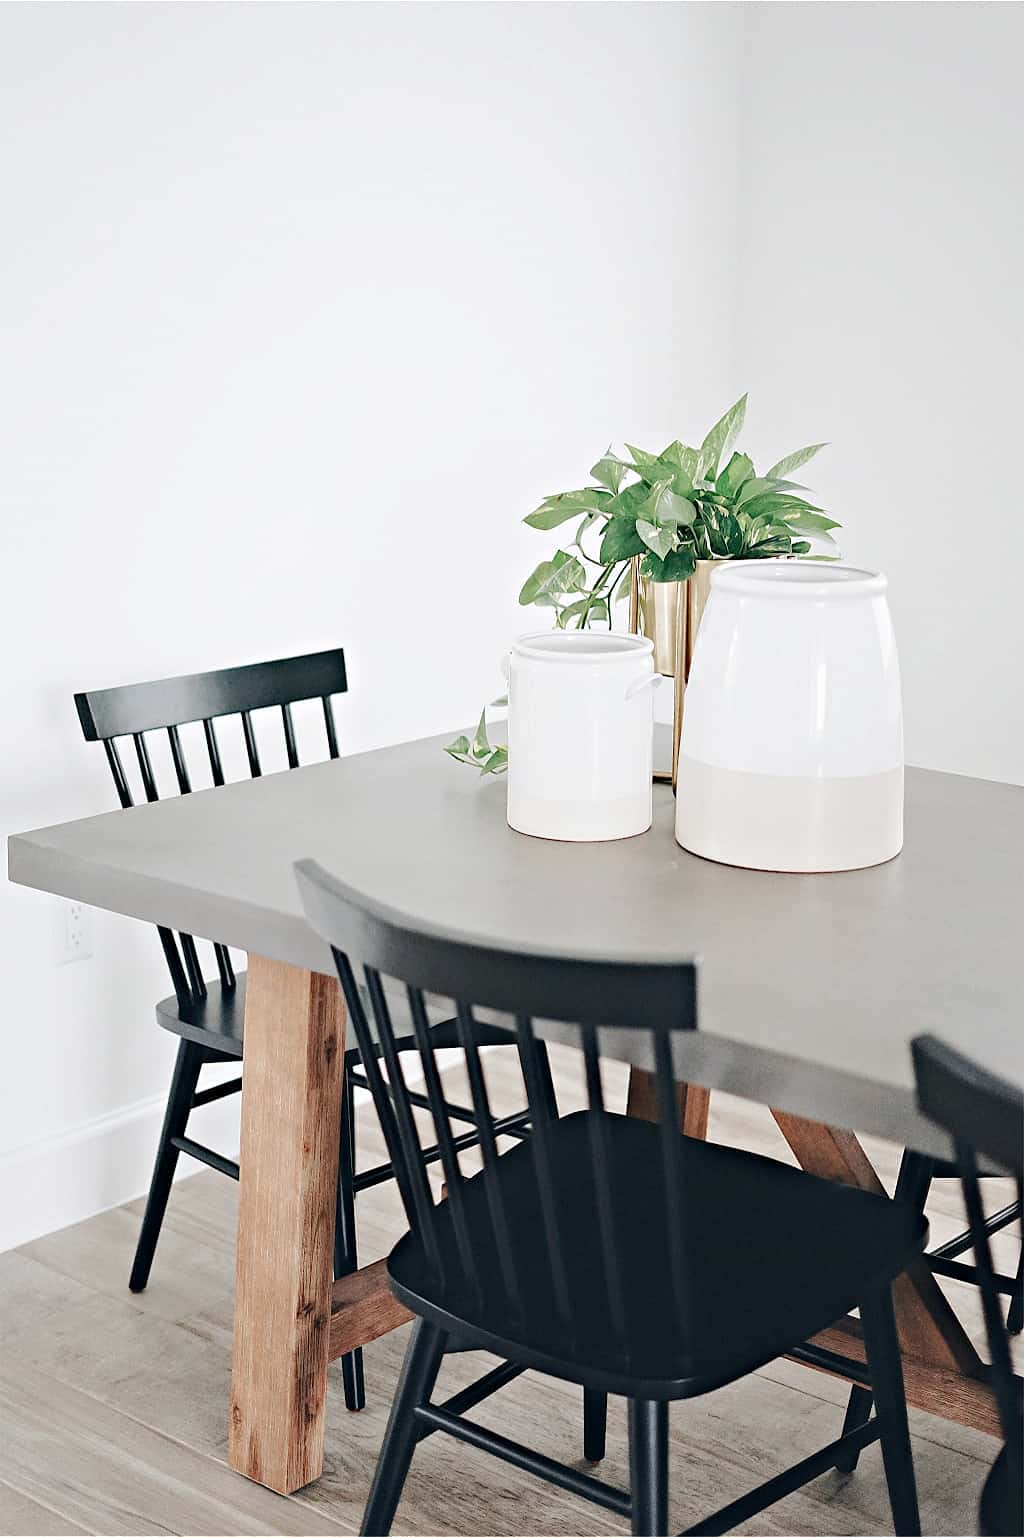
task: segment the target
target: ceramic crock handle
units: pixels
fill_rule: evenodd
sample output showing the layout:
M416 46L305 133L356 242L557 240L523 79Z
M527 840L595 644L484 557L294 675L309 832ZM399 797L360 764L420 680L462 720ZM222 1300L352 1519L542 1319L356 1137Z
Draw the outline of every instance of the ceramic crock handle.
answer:
M660 673L653 673L644 677L634 680L627 688L625 692L625 699L630 700L645 688L658 688L664 680Z
M505 654L500 661L500 669L505 682L506 686L510 685L510 658L509 654Z

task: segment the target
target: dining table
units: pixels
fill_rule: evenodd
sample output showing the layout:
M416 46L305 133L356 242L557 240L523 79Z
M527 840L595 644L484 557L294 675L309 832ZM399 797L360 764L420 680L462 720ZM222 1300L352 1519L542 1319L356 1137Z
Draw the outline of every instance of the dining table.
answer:
M228 1414L230 1463L238 1472L283 1493L305 1486L322 1472L328 1362L400 1325L408 1316L389 1292L383 1260L332 1282L332 1243L346 1016L330 951L302 917L293 864L310 855L360 893L408 916L489 944L698 964L699 1029L682 1037L676 1068L681 1129L704 1136L709 1092L720 1090L769 1106L798 1163L815 1174L883 1191L857 1134L872 1134L930 1155L949 1156L948 1142L916 1108L910 1042L926 1031L1024 1089L1024 791L1012 785L908 767L903 852L886 865L841 873L796 876L728 867L688 854L673 841L673 790L655 784L653 824L646 834L604 844L556 842L517 834L506 825L504 782L453 763L438 736L10 836L11 881L244 950L248 956L232 1370ZM997 1435L1000 1430L987 1370L923 1259L896 1283L896 1303L909 1404ZM856 1320L844 1318L810 1342L812 1365L855 1380L865 1360ZM630 1066L628 1112L653 1117L650 1076L639 1059Z

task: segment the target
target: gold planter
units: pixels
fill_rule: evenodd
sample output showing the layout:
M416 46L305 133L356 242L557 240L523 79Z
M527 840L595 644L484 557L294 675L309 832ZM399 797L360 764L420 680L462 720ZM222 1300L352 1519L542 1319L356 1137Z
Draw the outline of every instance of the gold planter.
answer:
M710 594L711 573L722 562L718 560L699 560L693 574L686 582L658 583L639 576L639 558L634 558L631 569L630 628L632 633L643 634L654 642L654 671L675 678L671 774L656 772L655 779L670 780L675 787L682 723L685 685L690 669L697 632Z

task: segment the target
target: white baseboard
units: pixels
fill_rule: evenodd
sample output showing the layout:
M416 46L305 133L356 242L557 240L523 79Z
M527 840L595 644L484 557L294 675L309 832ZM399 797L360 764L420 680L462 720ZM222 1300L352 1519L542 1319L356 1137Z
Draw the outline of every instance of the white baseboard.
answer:
M39 1139L0 1155L0 1253L141 1196L147 1191L165 1106L163 1094L74 1125L62 1133ZM231 1158L238 1157L240 1096L236 1094L195 1110L189 1122L189 1135ZM176 1171L176 1180L201 1172L206 1166L182 1155ZM461 1050L452 1048L436 1053L440 1071L461 1060ZM371 1100L367 1091L357 1088L354 1101L357 1107ZM411 1084L421 1081L418 1060L407 1074ZM225 1074L234 1077L235 1067Z
M146 1193L165 1107L165 1098L161 1095L83 1122L58 1135L42 1138L0 1156L0 1253ZM193 1111L188 1134L233 1158L237 1156L240 1096L236 1094ZM190 1158L180 1157L176 1178L188 1177L206 1167Z

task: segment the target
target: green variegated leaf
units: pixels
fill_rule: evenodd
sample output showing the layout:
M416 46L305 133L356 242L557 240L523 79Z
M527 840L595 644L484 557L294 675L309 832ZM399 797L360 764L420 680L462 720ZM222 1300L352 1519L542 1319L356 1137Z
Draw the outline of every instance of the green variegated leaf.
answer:
M801 498L775 491L770 491L753 498L743 504L743 512L752 517L764 515L780 517L801 512L821 513L823 509L814 506Z
M634 520L650 494L650 488L643 482L636 482L624 487L607 505L606 510L612 518L621 516Z
M677 441L665 448L660 458L661 462L675 467L672 477L672 488L679 495L688 497L692 491L700 457L699 451Z
M590 511L584 515L577 527L573 542L573 546L582 550L581 541L586 532L597 522L601 520L602 513L594 511Z
M524 585L519 595L519 604L525 606L536 603L546 605L546 601L568 592L579 591L586 585L586 573L582 563L568 552L558 551L552 559L539 564Z
M780 490L779 484L775 481L766 477L751 476L741 487L736 502L736 506L742 506L757 496Z
M635 516L624 515L611 517L606 524L599 552L599 559L605 564L620 561L643 553L646 547L637 533Z
M771 558L788 555L791 548L791 541L788 536L774 535L749 549L750 558Z
M470 751L470 743L468 737L464 735L461 735L445 747L444 751L453 757L461 759L467 756Z
M711 482L715 479L721 459L731 448L744 422L747 399L746 392L719 420L709 431L701 445L699 475Z
M583 489L550 496L533 512L522 520L530 526L542 530L549 530L590 509L600 509L612 498L607 490L595 488Z
M481 775L501 773L507 771L508 761L508 753L506 747L496 747L490 753L486 760L481 766Z
M626 447L631 457L634 470L649 482L662 478L670 477L673 467L664 463L660 457L627 443Z
M585 598L576 601L561 611L559 627L564 629L568 627L570 620L586 618L588 623L592 620L608 620L608 609L606 600L602 598L590 599Z
M743 523L726 508L705 509L704 522L711 554L718 558L736 558L742 553L745 542L745 527L750 525L745 518Z
M471 750L474 756L485 756L491 751L486 722L486 709L481 714L471 746Z
M622 479L630 468L625 462L613 455L610 446L606 453L590 470L591 477L610 489L613 493L617 493L620 488Z
M720 522L721 534L728 555L737 559L743 552L745 540L743 527L737 518L730 512L722 513Z
M801 467L817 454L820 450L829 444L819 443L801 449L783 458L774 465L767 473L768 478L777 479L786 477L793 471Z
M526 524L534 528L546 531L553 529L574 517L579 515L580 509L577 504L560 506L550 503L546 503L523 519Z
M676 545L676 535L673 528L652 523L643 519L637 519L636 531L646 547L663 560Z
M734 498L743 486L753 475L754 466L752 461L746 454L733 452L726 467L718 475L715 482L717 491L730 499Z
M791 512L782 512L782 519L791 529L803 533L826 533L830 530L841 526L838 522L823 514L809 509L798 509Z
M628 564L617 585L612 599L613 603L617 603L629 598L631 594L631 571Z
M637 512L637 516L649 522L669 524L677 526L691 524L696 513L694 504L685 498L680 497L672 490L671 481L666 479L655 483L649 495Z
M686 580L695 570L696 562L692 547L686 546L670 552L665 558L661 559L652 553L647 554L641 564L641 575L657 582L671 582Z

